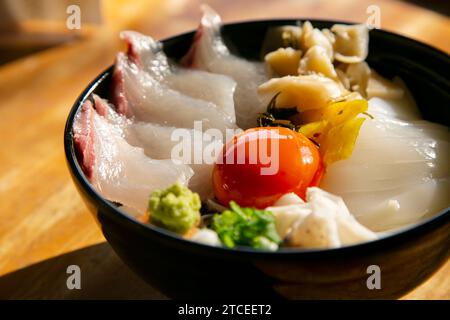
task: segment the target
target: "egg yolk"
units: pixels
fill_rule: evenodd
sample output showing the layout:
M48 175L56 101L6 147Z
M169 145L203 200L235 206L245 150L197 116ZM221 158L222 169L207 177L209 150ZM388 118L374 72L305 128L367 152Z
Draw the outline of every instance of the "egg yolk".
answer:
M318 147L303 135L290 129L281 127L260 127L247 130L231 139L224 147L215 164L212 177L214 194L220 203L227 206L232 199L241 206L263 208L271 205L283 195L290 192L294 192L304 199L308 187L318 185L324 171Z

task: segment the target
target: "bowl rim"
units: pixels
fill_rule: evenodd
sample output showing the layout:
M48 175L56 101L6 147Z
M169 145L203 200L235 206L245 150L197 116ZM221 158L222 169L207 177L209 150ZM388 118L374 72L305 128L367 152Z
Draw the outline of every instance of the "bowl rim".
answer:
M114 65L111 65L101 73L92 81L88 85L77 98L71 108L65 124L64 135L64 147L66 161L73 179L95 203L98 210L99 205L103 208L102 213L110 214L121 223L126 223L140 231L153 233L163 240L173 242L173 245L180 245L219 254L230 254L236 256L267 259L276 259L290 257L297 257L314 258L326 256L338 256L357 253L365 253L382 248L389 247L394 244L438 226L450 222L450 207L444 209L432 216L420 222L400 228L393 232L382 236L375 240L334 248L289 248L283 247L275 251L260 250L247 247L228 248L223 246L212 246L184 239L177 234L159 227L143 223L121 210L95 190L83 172L78 162L73 142L72 128L75 117L84 101L88 98L104 79L111 76ZM256 24L279 25L285 24L292 25L305 20L313 23L326 24L354 24L346 21L299 18L291 19L262 19L241 21L223 24L221 29ZM374 29L370 31L387 36L397 38L412 45L425 49L445 60L450 64L450 56L444 52L432 46L396 33L379 29ZM160 40L164 45L168 42L176 42L182 38L194 36L195 30L185 32Z

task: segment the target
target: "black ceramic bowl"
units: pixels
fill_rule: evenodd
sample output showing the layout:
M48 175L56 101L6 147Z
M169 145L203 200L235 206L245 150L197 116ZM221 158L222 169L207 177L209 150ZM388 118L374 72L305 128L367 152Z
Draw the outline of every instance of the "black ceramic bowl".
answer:
M64 139L67 162L74 181L85 202L96 218L107 240L124 262L153 286L170 298L204 298L235 297L258 298L396 298L403 295L427 279L448 259L450 248L450 213L448 209L417 225L376 241L341 248L326 250L281 249L277 252L263 252L250 249L233 250L208 246L184 240L162 229L140 223L122 213L114 204L104 199L91 185L83 173L77 160L73 144L72 127L75 115L84 101L94 92L103 97L108 97L112 67L96 78L77 99L68 117ZM421 43L382 30L371 30L370 35L370 53L368 59L370 65L385 76L401 76L412 92L425 119L449 125L450 84L447 78L450 73L450 60L448 55ZM296 24L298 20L270 20L223 25L222 34L227 44L235 54L251 59L258 59L263 39L268 27L289 24ZM190 45L193 31L163 41L165 53L176 60L184 55ZM367 270L370 265L379 266L381 273L381 289L368 289L367 280L370 275ZM330 27L335 21L312 21L314 26L319 28Z

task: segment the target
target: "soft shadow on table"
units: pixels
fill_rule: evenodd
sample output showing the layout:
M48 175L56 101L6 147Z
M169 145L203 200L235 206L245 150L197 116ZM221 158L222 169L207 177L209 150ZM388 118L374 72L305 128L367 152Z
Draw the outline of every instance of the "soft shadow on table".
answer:
M0 299L166 299L165 297L147 284L136 275L120 260L107 243L101 243L49 259L0 277ZM66 273L68 265L79 265L81 272L81 289L68 290L66 283L67 279L70 275Z

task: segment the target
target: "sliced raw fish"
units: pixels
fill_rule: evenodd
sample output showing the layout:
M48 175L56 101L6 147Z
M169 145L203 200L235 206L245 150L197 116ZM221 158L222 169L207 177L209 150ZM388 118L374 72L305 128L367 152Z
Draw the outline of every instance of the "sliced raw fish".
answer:
M181 62L185 66L200 69L229 76L237 82L236 92L234 97L236 114L236 120L239 127L246 129L256 125L256 118L258 114L265 111L265 107L261 102L257 94L257 89L259 85L267 81L264 64L259 62L251 62L233 55L229 51L222 39L220 33L221 21L220 16L208 6L202 5L203 16L198 29L195 35L192 46Z
M186 185L193 174L192 170L189 166L182 164L176 164L170 160L155 160L146 156L142 148L134 147L127 143L123 136L123 128L116 124L113 124L104 117L107 106L101 104L101 100L96 98L95 106L89 99L84 103L74 122L73 132L75 145L77 149L83 169L97 191L101 193L107 199L138 210L143 213L146 211L149 196L152 191L168 187L177 180Z
M167 58L162 49L162 44L150 37L135 31L124 31L120 33L120 38L124 40L128 45L127 54L128 59L138 67L148 73L153 78L158 81L164 81L165 77L171 73L171 67Z
M234 103L233 98L236 85L235 81L229 77L223 75L210 73L205 71L180 68L170 64L167 57L162 50L162 44L149 37L133 31L123 31L120 36L128 43L128 48L127 57L129 61L135 64L137 68L146 72L157 82L171 89L193 98L213 103L216 109L221 111L230 117L232 121L235 121Z
M131 144L139 146L143 148L146 155L152 158L159 159L172 159L190 165L194 172L193 176L189 182L190 189L198 193L203 200L210 197L212 193L211 177L214 162L223 146L223 143L220 137L216 138L196 129L190 129L162 126L157 124L140 122L129 125L127 131L128 140Z
M119 112L129 117L133 117L139 121L152 122L170 126L186 128L192 128L196 121L201 121L204 129L215 128L223 131L228 128L236 128L234 121L232 117L221 110L213 103L191 97L170 88L162 82L154 78L148 73L142 70L123 53L119 53L116 60L115 69L113 77L113 102Z
M190 189L198 193L202 199L208 198L212 192L211 177L213 164L217 156L223 145L221 137L215 137L208 134L197 129L191 129L170 127L148 122L133 122L123 116L116 113L112 107L98 97L94 95L94 98L100 102L95 105L102 105L105 118L116 128L129 144L133 146L143 148L145 155L153 159L167 159L188 165L193 169L194 174L190 180L188 185Z
M184 93L189 96L206 101L209 101L217 105L218 109L226 114L234 120L235 119L234 94L236 86L236 82L228 76L192 69L188 70L184 69L177 69L175 73L170 74L166 78L168 85L173 89Z

